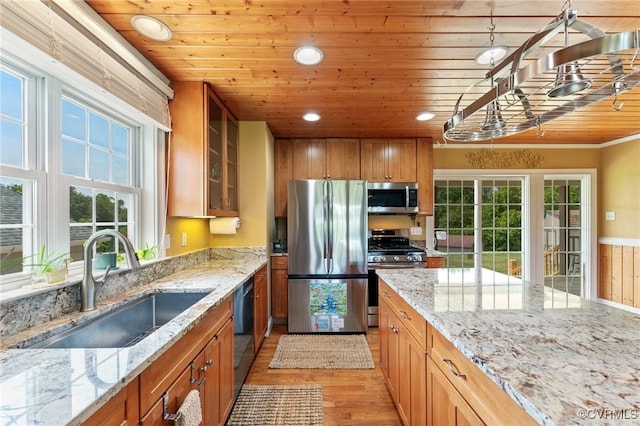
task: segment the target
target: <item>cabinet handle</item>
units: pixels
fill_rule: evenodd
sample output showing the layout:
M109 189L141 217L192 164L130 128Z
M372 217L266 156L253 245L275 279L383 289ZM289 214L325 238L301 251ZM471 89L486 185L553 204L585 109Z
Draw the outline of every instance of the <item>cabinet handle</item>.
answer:
M402 310L399 310L399 312L404 318L409 320L411 319L408 315L406 311Z
M398 334L399 332L399 331L394 325L390 325L390 327L391 331L395 334Z
M384 291L383 293L384 297L385 297L389 298L390 296L390 294L388 292Z
M450 371L457 377L465 379L466 377L466 375L459 372L459 370L457 368L450 359L443 359L443 360L447 365Z
M213 364L213 360L212 359L208 359L206 362L207 367L208 366L211 366Z
M195 362L191 362L190 367L190 383L195 384L197 384L197 388L198 388L206 382L206 378L199 380L194 377L194 370L196 369ZM202 367L201 370L205 372L207 367Z

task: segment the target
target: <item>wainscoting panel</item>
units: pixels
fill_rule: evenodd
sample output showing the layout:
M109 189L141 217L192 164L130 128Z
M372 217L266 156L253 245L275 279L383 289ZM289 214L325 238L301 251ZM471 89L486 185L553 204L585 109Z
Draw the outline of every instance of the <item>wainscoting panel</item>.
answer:
M599 271L598 296L603 299L633 307L640 308L640 244L634 241L617 241L613 243L605 243L601 240L599 246L599 256L600 260Z

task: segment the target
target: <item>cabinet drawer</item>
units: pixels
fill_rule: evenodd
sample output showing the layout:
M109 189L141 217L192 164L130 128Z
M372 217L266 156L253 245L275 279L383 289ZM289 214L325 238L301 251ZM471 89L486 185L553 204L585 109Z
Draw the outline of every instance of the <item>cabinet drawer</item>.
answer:
M427 348L427 323L425 319L382 280L379 280L379 298L387 302L391 310L402 322L405 327L413 336L416 341L425 349Z
M508 424L531 425L537 424L529 415L496 384L492 381L477 367L459 351L447 339L434 329L432 327L430 331L432 346L428 351L434 363L486 424Z
M271 268L274 269L288 269L288 257L286 256L272 256L271 259Z
M444 268L445 266L445 258L443 257L427 257L427 267L430 268Z
M232 297L228 297L177 342L141 373L140 378L140 413L146 413L202 349L214 336L227 320L232 317Z

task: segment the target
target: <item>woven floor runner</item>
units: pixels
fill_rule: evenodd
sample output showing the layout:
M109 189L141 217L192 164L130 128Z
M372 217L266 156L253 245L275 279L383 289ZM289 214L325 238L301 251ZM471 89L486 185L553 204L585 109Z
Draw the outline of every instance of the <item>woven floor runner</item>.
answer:
M227 422L228 426L252 425L305 426L323 425L322 398L322 387L318 385L258 385L244 384L241 389L237 400Z
M274 369L373 369L375 365L365 336L361 334L355 335L303 335L290 334L281 336L275 354L268 368Z

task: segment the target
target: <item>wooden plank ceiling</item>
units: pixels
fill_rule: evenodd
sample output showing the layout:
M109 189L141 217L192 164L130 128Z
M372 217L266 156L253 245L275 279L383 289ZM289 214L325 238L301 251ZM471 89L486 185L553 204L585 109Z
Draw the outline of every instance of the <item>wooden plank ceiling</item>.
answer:
M514 1L510 0L407 1L401 0L234 0L215 1L123 0L86 0L88 4L171 80L205 80L238 119L266 121L275 137L432 137L437 142L443 142L443 124L452 114L456 101L461 93L484 76L489 67L474 63L475 54L489 45L489 30L491 13L495 27L495 44L507 45L512 53L533 34L554 19L568 3L561 0ZM497 140L493 143L596 144L640 133L640 86L618 97L618 103L625 102L622 111L614 112L608 99L542 125L541 138L532 130ZM574 0L570 6L578 11L578 18L610 33L640 29L640 7L637 0ZM166 23L174 33L171 41L159 42L144 38L132 29L130 18L137 14L148 14ZM324 50L324 62L312 67L299 65L291 58L295 49L308 43ZM564 38L561 33L534 56L540 56L563 46ZM323 117L319 122L307 123L300 118L306 111L315 111ZM425 110L435 112L435 118L427 122L415 121L416 114ZM587 39L571 30L569 45Z

